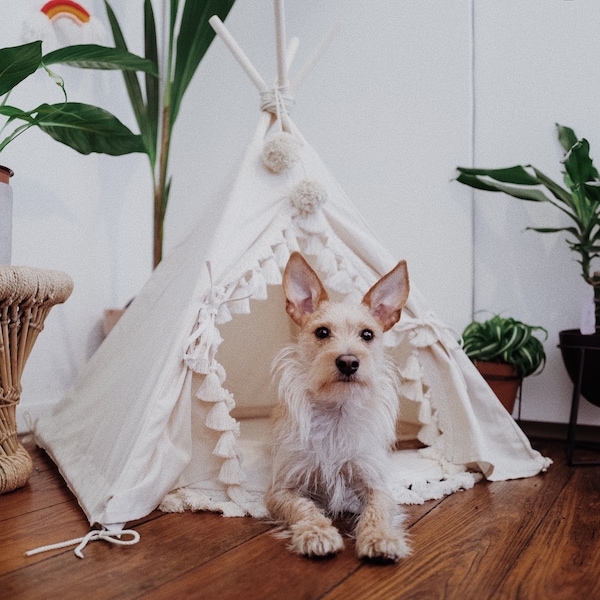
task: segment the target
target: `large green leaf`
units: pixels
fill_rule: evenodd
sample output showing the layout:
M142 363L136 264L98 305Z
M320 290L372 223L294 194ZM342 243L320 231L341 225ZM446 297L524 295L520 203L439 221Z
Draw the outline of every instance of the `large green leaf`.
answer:
M141 136L133 133L112 114L98 107L79 103L67 103L52 105L42 105L37 109L36 124L46 133L56 140L65 144L83 154L88 154L94 152L117 156L130 153L146 151Z
M35 41L25 45L4 48L0 50L0 97L10 91L18 84L38 69L41 63L42 56L41 47L41 41Z
M146 96L146 105L147 127L141 131L149 156L151 164L154 165L156 161L158 128L160 107L160 88L159 79L147 74L145 78ZM151 0L145 0L144 5L144 35L145 57L158 65L159 60L155 19Z
M574 132L570 127L562 126L557 123L556 125L558 133L558 138L561 145L567 153L571 148L578 140L578 139Z
M537 178L533 176L522 166L507 167L509 168L495 169L471 168L457 167L458 171L467 175L484 176L491 178L497 181L519 185L538 185L541 183Z
M123 76L130 101L138 127L144 139L148 137L147 133L149 128L146 107L139 82L136 73L129 71L123 71ZM115 44L116 47L122 50L127 50L127 45L116 16L109 3L105 0L105 5ZM145 152L149 153L148 147Z
M593 164L589 154L590 147L588 140L582 139L572 146L563 161L568 174L574 186L582 186L582 185L598 176L598 174Z
M502 192L514 197L524 200L539 202L552 202L541 190L528 187L512 187L491 179L482 179L478 176L474 176L464 172L462 172L456 180L471 187L487 191ZM459 171L464 171L460 167Z
M45 65L62 64L83 68L107 70L141 71L158 77L158 68L156 61L140 57L121 48L113 48L90 44L68 46L49 53L42 58Z
M177 38L175 66L172 80L171 93L171 125L176 121L181 102L187 88L199 65L215 36L215 32L207 20L215 14L224 22L235 0L206 0L202 2L198 0L187 0L183 8L179 31ZM172 8L177 6L177 2L172 2Z

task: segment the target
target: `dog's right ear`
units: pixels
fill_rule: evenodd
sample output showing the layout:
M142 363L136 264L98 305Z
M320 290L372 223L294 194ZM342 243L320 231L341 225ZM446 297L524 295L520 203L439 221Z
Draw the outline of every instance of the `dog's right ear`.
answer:
M304 316L315 311L321 302L328 300L328 295L322 283L317 275L299 252L293 252L286 266L283 276L283 288L286 298L286 311L296 324L301 325Z

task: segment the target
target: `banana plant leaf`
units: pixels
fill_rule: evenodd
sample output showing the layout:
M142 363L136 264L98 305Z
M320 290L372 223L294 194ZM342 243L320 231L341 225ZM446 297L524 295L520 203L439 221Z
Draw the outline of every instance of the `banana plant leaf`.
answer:
M145 151L141 135L133 133L113 115L101 108L81 103L73 103L69 102L64 104L43 105L38 108L34 123L42 130L56 140L71 147L82 154L89 154L94 152L117 156L125 154Z
M551 200L541 190L531 187L512 187L501 182L491 179L480 179L481 176L493 178L497 170L474 169L468 169L459 167L458 170L461 174L455 179L459 182L474 188L486 191L502 192L523 200L539 202L547 202ZM523 185L528 186L539 185L541 182L537 179L534 184L530 182L535 179L529 175L527 180L529 183ZM520 169L526 173L522 167L512 167L514 168L499 170L505 172L515 169ZM524 179L520 175L514 179ZM500 178L506 175L500 174ZM509 183L517 183L513 181Z
M32 74L39 68L42 56L41 45L41 41L31 42L31 43L19 46L0 49L0 97L10 91L17 85Z
M49 53L43 56L42 60L45 65L64 64L81 68L105 70L140 71L158 77L158 67L156 61L148 58L143 58L122 49L106 47L92 44L84 44L65 47Z
M175 63L171 91L171 123L175 123L183 97L199 65L215 36L215 32L208 22L209 18L216 14L223 22L234 4L234 0L207 0L203 2L191 0L187 0L184 5L180 22L180 28L177 37ZM178 9L178 2L172 2L172 8ZM173 19L171 26L175 25Z

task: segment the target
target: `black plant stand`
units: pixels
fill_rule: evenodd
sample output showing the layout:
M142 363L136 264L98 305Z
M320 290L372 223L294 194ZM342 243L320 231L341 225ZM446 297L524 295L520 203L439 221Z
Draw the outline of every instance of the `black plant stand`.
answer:
M579 355L579 359L577 371L577 375L574 379L574 385L571 408L570 419L568 428L567 447L567 454L568 464L572 466L580 466L587 465L589 466L600 465L600 460L574 460L573 455L576 448L591 450L600 452L600 444L588 442L577 442L576 438L578 414L580 401L585 359L587 352L599 352L600 348L581 346L567 346L572 350L578 351ZM564 346L559 343L561 350Z

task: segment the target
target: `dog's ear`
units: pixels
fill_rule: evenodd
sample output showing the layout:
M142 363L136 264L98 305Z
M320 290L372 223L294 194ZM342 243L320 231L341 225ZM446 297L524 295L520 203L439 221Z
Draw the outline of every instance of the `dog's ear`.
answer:
M384 276L367 292L362 301L369 309L371 313L377 320L385 331L389 330L400 318L402 309L405 305L407 301L409 293L409 281L406 261L401 261L394 269Z
M286 311L294 321L300 326L304 315L314 312L319 304L328 299L328 295L318 276L299 252L293 252L286 266L283 277L283 288L286 298Z

